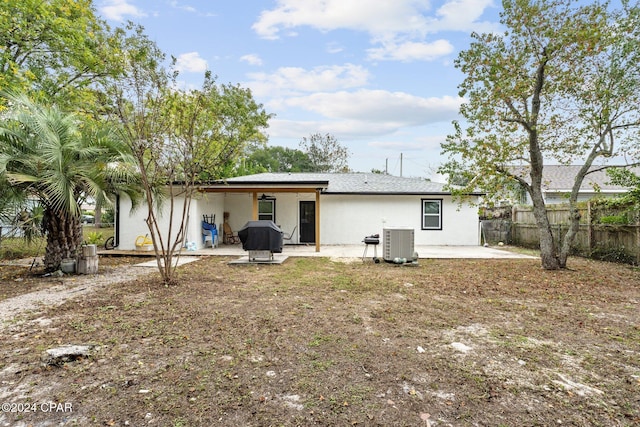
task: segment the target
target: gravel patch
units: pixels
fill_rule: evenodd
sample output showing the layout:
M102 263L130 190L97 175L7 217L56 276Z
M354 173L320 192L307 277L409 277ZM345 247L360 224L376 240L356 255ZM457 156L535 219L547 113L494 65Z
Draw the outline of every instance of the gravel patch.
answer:
M114 268L110 271L93 275L64 276L60 278L58 285L34 292L16 296L0 302L0 330L4 328L8 322L13 320L19 315L28 311L36 310L41 306L54 306L59 305L70 299L78 297L113 284L129 281L156 271L158 267L138 267L134 265L124 265Z

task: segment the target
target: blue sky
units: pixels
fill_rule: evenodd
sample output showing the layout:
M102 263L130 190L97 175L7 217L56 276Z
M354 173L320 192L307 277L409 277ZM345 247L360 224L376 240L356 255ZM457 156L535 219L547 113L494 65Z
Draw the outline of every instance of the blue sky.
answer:
M459 51L468 48L471 32L498 31L499 0L270 0L266 1L164 0L95 0L97 12L114 27L128 20L141 24L150 38L167 54L177 57L181 83L188 87L199 87L205 70L211 70L220 83L237 83L252 90L255 99L264 105L267 112L275 114L268 130L269 144L297 148L301 139L315 133L329 133L350 150L350 166L354 171L369 172L372 168L384 170L387 163L389 174L400 175L400 154L402 153L402 176L432 177L441 161L440 144L452 130L451 121L458 118L459 99L457 87L464 77L453 65Z

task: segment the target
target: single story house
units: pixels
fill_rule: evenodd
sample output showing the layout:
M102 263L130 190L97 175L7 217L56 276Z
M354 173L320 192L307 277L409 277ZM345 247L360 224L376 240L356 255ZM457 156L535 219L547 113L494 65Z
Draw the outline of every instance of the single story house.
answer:
M220 234L224 218L228 214L228 223L234 233L250 220L265 219L274 221L285 234L291 234L291 239L285 243L315 245L316 251L320 251L320 245L336 245L361 244L365 236L382 233L384 228L397 227L413 227L415 245L480 245L478 210L468 203L459 204L441 183L430 182L423 179L406 178L382 174L360 173L265 173L226 179L199 186L197 194L192 200L186 236L187 242L194 242L198 248L202 248L201 220L214 217ZM131 212L131 201L121 196L117 210L116 235L120 250L134 249L137 236L146 235L146 206ZM160 215L163 229L169 229L169 214ZM472 202L477 202L482 193L469 194ZM180 212L184 200L178 200L176 212Z
M566 203L575 181L575 178L582 166L580 165L545 165L543 169L542 186L542 193L546 204L555 204ZM614 197L625 193L628 189L624 187L610 183L611 180L604 169L598 170L599 166L594 166L590 169L595 170L586 175L579 190L578 201L586 201L595 197ZM513 167L512 170L517 174L524 177L528 182L529 174L529 167ZM526 198L518 202L531 206L532 202L528 193L527 193L522 195ZM637 173L638 169L632 169Z

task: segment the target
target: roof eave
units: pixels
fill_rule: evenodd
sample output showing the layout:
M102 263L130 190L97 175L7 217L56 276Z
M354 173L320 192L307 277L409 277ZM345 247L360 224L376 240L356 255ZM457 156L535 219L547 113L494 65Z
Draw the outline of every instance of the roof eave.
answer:
M223 186L240 186L255 185L266 186L264 185L283 186L301 185L310 186L326 186L329 184L329 180L307 180L303 181L299 180L275 181L256 180L254 181L220 181L216 184Z
M396 195L419 196L450 196L453 194L449 192L440 192L436 191L430 192L385 192L363 191L359 192L339 191L325 191L321 194L332 195ZM485 195L485 193L469 193L464 196L481 196Z

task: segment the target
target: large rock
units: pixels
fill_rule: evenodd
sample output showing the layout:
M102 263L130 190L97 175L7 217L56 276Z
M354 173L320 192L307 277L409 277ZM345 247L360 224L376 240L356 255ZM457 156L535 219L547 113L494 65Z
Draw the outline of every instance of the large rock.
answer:
M90 344L91 345L66 345L59 347L46 350L42 357L43 363L48 366L61 366L67 363L83 358L92 356L99 348L99 346Z

